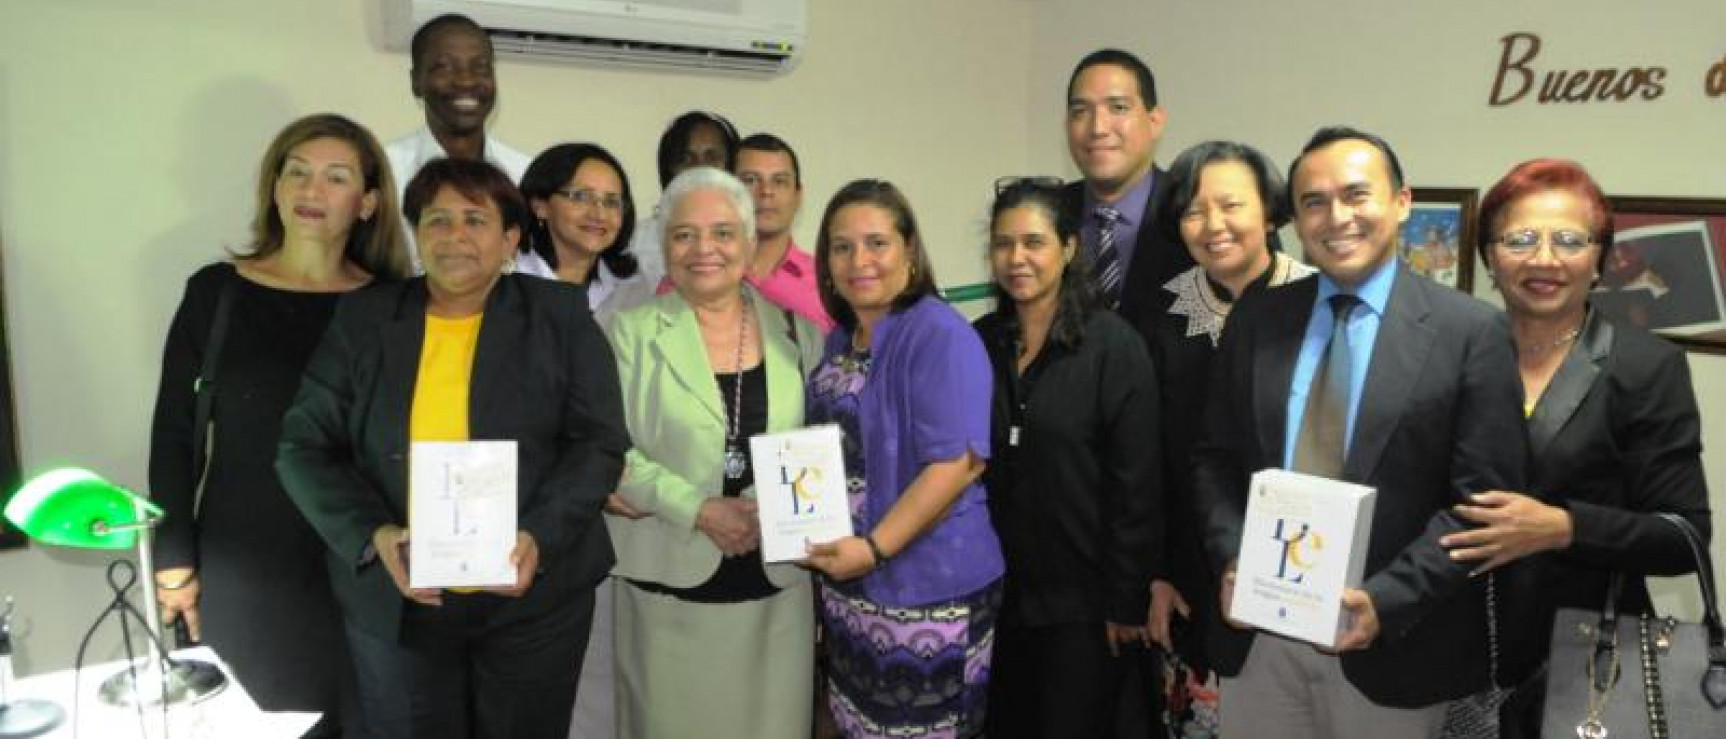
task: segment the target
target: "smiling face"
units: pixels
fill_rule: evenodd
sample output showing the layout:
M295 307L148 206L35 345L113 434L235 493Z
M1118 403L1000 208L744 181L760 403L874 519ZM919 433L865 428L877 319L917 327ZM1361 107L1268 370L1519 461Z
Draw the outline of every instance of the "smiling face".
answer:
M1141 179L1152 167L1155 146L1162 133L1165 115L1161 106L1147 108L1134 75L1124 67L1105 63L1091 66L1078 74L1069 90L1066 129L1071 157L1094 193L1111 201Z
M1398 230L1410 213L1411 196L1407 188L1394 188L1386 156L1370 143L1356 139L1340 139L1303 155L1294 173L1291 190L1295 207L1295 227L1304 243L1306 259L1332 279L1347 287L1354 287L1395 256Z
M328 245L345 245L355 222L371 217L378 204L379 192L366 189L358 152L350 143L336 138L318 138L307 141L291 149L276 178L274 199L286 243L309 240Z
M421 58L415 58L411 76L413 94L423 102L428 125L434 133L463 137L483 134L484 125L494 106L496 95L492 48L486 36L473 28L460 25L448 25L434 31L428 38Z
M1493 236L1501 240L1490 248L1490 259L1495 282L1502 293L1507 310L1512 316L1579 321L1586 308L1589 292L1598 276L1596 269L1602 247L1593 241L1590 225L1594 221L1590 203L1569 190L1553 189L1531 193L1511 202L1505 207ZM1501 242L1504 235L1530 232L1539 237L1539 243L1528 254L1515 254ZM1580 248L1562 249L1552 244L1556 232L1567 232L1586 244Z
M884 207L868 203L856 203L843 207L833 214L827 233L829 243L828 266L835 292L850 306L861 324L870 325L891 310L894 301L909 286L912 261L911 248L897 228L893 214Z
M416 230L416 238L429 289L434 302L447 304L484 298L501 274L503 266L515 252L520 236L519 228L504 228L504 217L497 205L488 198L483 202L474 202L453 187L443 186L421 211Z
M692 302L703 302L725 297L739 290L746 267L753 257L754 245L748 239L743 220L725 193L715 189L696 189L681 198L669 215L665 228L665 255L668 275L678 292Z
M575 249L595 257L613 245L622 226L624 207L621 176L608 163L591 157L580 164L568 182L544 200L535 200L532 204L536 217L545 221L554 245L560 250Z
M1048 212L1039 206L1026 204L1002 211L993 221L988 255L993 279L1014 302L1020 305L1051 303L1058 299L1063 273L1076 251L1078 244L1076 239L1069 239L1063 244Z
M1266 237L1271 229L1256 178L1251 168L1239 161L1220 161L1203 166L1191 203L1181 215L1180 232L1188 252L1213 280L1229 286L1253 279L1269 266L1271 259Z

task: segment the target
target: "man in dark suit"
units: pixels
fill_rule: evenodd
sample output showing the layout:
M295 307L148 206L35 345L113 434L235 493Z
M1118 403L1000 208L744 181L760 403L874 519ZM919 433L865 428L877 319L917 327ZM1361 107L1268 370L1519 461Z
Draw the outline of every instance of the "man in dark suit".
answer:
M1228 609L1250 474L1263 468L1290 468L1371 486L1378 492L1362 585L1343 594L1346 630L1332 654L1279 636L1214 624L1213 656L1223 676L1222 720L1232 735L1303 737L1436 737L1448 701L1486 687L1485 588L1439 546L1439 537L1468 527L1451 509L1468 495L1524 483L1527 445L1520 412L1522 395L1510 335L1501 315L1484 304L1412 273L1396 259L1398 230L1412 202L1395 155L1381 138L1342 127L1319 130L1290 169L1296 228L1320 277L1254 293L1237 305L1220 345L1204 426L1194 457L1195 484L1208 555L1225 577L1222 599Z
M1066 128L1070 154L1084 180L1069 184L1063 194L1067 209L1081 226L1081 241L1092 267L1095 283L1106 304L1120 312L1143 333L1150 325L1138 317L1152 318L1166 307L1169 297L1162 284L1194 264L1183 245L1162 239L1149 224L1163 173L1153 161L1166 119L1165 109L1159 104L1152 71L1132 53L1116 49L1101 49L1083 58L1073 70L1068 86Z

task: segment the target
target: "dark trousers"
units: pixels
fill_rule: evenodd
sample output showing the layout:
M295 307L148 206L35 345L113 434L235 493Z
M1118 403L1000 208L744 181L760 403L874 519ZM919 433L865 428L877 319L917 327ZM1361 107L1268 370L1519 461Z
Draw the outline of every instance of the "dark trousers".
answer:
M1115 736L1130 661L1135 656L1124 650L1119 658L1110 654L1102 622L1027 627L1002 625L997 628L985 731L988 739L1104 739Z
M594 595L589 589L549 612L529 619L498 623L496 616L506 600L495 595L445 593L442 608L408 605L399 643L393 643L349 625L347 629L359 683L360 702L369 736L375 739L566 739L577 690L580 666L592 622Z

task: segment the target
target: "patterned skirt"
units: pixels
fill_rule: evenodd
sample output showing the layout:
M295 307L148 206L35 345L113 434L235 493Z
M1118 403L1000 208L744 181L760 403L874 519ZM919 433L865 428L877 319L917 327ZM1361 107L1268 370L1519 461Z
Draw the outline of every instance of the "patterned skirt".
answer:
M838 727L847 739L962 739L982 732L995 624L1001 601L1000 581L953 601L912 608L888 607L826 587L821 588L821 607L827 643L827 677L830 708Z

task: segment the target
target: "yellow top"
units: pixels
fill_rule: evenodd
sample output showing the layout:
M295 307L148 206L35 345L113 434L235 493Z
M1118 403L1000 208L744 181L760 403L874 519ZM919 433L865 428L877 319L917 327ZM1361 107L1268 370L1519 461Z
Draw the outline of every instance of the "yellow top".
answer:
M411 409L410 436L411 441L465 441L469 439L468 417L470 381L482 314L460 319L439 318L428 314Z
M458 319L446 319L426 314L426 327L410 415L410 441L465 441L469 439L468 413L470 384L482 314ZM451 588L451 592L464 593L480 592L474 588Z

